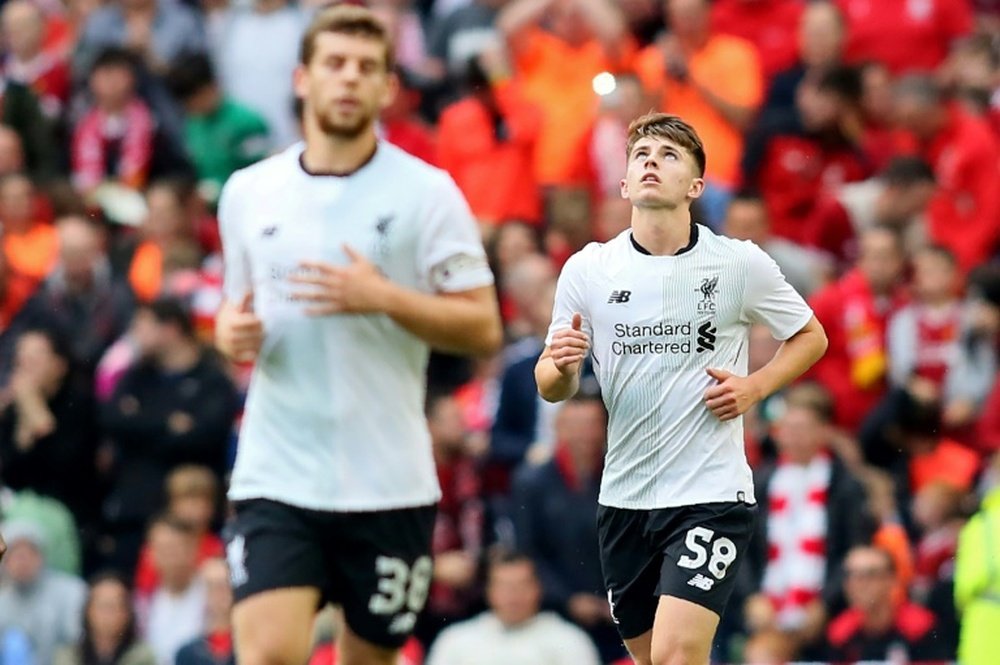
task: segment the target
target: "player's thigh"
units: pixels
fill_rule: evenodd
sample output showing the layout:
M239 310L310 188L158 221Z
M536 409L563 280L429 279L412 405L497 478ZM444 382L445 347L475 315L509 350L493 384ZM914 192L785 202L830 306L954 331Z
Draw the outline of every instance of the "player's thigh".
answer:
M257 593L242 600L234 607L232 615L236 661L243 665L300 665L307 662L311 651L313 622L320 597L319 589L311 587L297 587L271 590Z
M360 637L344 622L341 627L340 635L338 641L338 665L396 665L399 652L397 648L378 646Z
M631 654L642 662L648 658L648 649L642 650L643 638L652 629L657 605L657 589L663 557L663 553L653 547L646 535L650 512L599 506L597 516L599 544L603 577L614 623Z
M235 602L233 614L236 645L241 663L281 665L286 662L295 663L301 653L308 654L313 620L324 590L329 586L329 578L325 569L322 520L314 513L276 502L264 500L239 502L235 507L235 516L226 529L226 553Z
M653 633L652 628L637 637L623 640L626 647L630 655L637 665L652 665L651 654L651 649Z
M335 575L334 598L343 607L344 621L354 637L374 647L393 650L400 648L413 632L417 619L427 600L433 575L431 543L436 508L431 506L346 515L337 528L337 545L330 552L330 566Z
M654 626L651 638L650 652L652 665L708 665L711 651L712 643L720 618L715 612L688 600L671 596L661 596L658 604Z

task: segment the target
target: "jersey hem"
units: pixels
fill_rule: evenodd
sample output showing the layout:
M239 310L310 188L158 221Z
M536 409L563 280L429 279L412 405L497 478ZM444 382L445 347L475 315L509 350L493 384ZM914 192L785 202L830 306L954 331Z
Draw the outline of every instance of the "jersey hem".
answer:
M740 502L740 499L733 497L727 498L714 498L703 500L698 500L678 502L666 502L655 505L646 505L636 502L618 502L610 503L599 499L597 504L603 507L624 510L648 511L715 504L730 503ZM757 505L756 497L754 501L743 500L742 503L751 506Z
M306 500L295 497L284 496L279 493L274 493L263 491L234 492L231 490L227 495L228 500L236 502L262 499L277 502L296 508L321 512L344 513L368 513L424 507L437 505L440 501L442 494L438 492L430 497L423 497L419 499L409 499L376 505L371 503L331 504Z

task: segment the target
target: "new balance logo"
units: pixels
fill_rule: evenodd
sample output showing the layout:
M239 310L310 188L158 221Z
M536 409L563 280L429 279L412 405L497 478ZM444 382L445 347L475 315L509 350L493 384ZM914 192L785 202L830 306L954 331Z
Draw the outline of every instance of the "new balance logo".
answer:
M278 230L278 226L273 225L263 228L261 236L265 238L269 238L275 236Z
M237 535L230 541L226 547L226 557L230 573L230 582L233 587L239 587L248 582L248 575L246 567L246 558L247 556L245 539L243 535Z
M706 321L698 327L697 344L696 351L699 353L715 350L716 337L717 329L710 321Z
M627 290L613 290L608 300L608 304L615 304L628 303L632 292Z
M703 591L711 591L715 581L699 573L689 580L687 584Z
M390 624L389 629L389 634L407 634L413 631L417 617L414 612L405 612L394 617Z

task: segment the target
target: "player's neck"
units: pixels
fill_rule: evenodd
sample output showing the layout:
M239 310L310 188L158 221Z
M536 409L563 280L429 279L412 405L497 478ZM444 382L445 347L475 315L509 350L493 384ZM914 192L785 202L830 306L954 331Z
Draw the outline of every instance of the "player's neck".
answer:
M352 174L367 163L373 156L377 146L377 138L373 129L354 138L344 139L324 135L308 137L302 159L302 164L307 173L317 175L334 175L343 176Z
M653 256L670 256L689 246L691 239L691 221L690 210L684 207L671 210L633 207L631 226L634 240Z

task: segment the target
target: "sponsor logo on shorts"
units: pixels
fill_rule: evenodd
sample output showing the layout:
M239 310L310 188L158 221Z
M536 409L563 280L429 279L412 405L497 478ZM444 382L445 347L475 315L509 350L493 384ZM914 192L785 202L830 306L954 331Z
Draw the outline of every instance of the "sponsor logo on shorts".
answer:
M710 591L714 585L714 580L711 579L699 573L690 579L687 584L702 590L703 591Z

